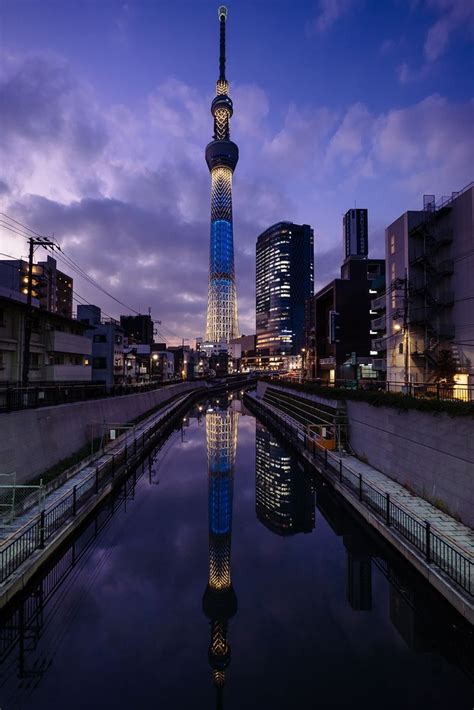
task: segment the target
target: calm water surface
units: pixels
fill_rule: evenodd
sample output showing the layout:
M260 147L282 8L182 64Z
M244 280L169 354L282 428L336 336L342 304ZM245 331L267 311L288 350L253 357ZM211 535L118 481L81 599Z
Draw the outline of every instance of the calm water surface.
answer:
M403 561L388 549L319 481L312 478L284 446L249 414L242 413L240 401L223 410L222 401L191 412L181 431L174 432L145 466L134 490L132 482L58 555L44 575L29 590L25 599L1 619L0 710L110 708L120 710L142 708L369 708L447 708L472 710L474 695L469 675L472 670L472 637L465 625Z

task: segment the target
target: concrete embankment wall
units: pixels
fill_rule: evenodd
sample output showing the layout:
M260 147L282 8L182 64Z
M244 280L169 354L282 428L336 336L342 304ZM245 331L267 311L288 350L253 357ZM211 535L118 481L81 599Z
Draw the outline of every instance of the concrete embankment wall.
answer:
M445 413L433 414L414 410L402 411L386 407L376 407L366 403L347 400L347 407L350 443L357 456L367 459L368 463L427 500L442 507L449 513L460 518L463 522L474 529L474 418L458 416L452 417Z
M133 420L178 395L187 393L198 388L206 389L206 384L202 382L185 382L142 393L55 406L0 414L0 473L17 472L17 483L26 483L58 463L72 455L91 442L92 438L101 435L105 423L110 424L124 424Z
M474 529L474 421L472 417L450 416L445 413L435 414L414 410L398 410L392 407L381 407L358 401L346 400L349 441L354 452L358 457L430 502L441 507L450 514L459 518L464 523ZM333 407L342 405L334 400L308 394L307 398ZM257 397L263 397L267 383L258 383ZM306 397L305 393L287 388L287 392L299 397Z

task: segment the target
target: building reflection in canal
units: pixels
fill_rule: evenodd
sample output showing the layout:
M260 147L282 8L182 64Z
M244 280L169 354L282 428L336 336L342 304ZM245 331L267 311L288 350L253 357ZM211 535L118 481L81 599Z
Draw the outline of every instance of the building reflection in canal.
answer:
M322 533L325 520L333 535L341 540L346 560L345 588L335 590L340 599L345 596L353 612L367 614L373 605L380 615L380 598L387 599L383 614L413 654L437 655L437 664L443 658L472 678L474 670L473 634L463 621L410 566L355 517L333 490L302 469L294 455L280 443L279 438L256 422L256 511L260 530L263 525L274 533L275 545L280 537L315 530L309 541ZM55 677L60 640L70 629L62 626L61 606L69 590L79 585L88 558L94 549L98 539L113 522L118 510L134 516L135 483L141 482L140 496L146 496L146 483L154 484L160 467L149 464L136 476L132 476L122 487L70 541L16 601L0 612L0 685L4 696L7 688L18 699L26 693L34 692L44 676ZM210 641L208 657L217 696L217 708L222 707L226 671L230 664L229 621L237 612L237 601L231 578L231 544L235 456L237 443L238 403L233 403L231 407L209 410L205 416L207 455L209 568L207 585L202 600L203 610L210 623ZM190 427L199 426L201 413L198 408L190 414ZM380 574L388 581L388 596L381 597ZM314 527L315 501L322 525ZM242 657L248 650L240 648L237 661L242 668ZM170 452L179 440L178 433L170 443ZM254 443L242 440L242 447L252 448ZM226 692L238 694L239 688L230 686ZM202 588L200 581L195 594L200 596ZM200 645L195 654L205 654ZM204 485L204 476L200 476L199 486ZM242 515L242 508L236 507L236 514ZM2 706L10 707L2 696ZM377 575L378 585L372 584Z
M228 632L228 622L237 612L237 600L231 579L231 547L232 525L233 482L237 439L238 414L231 405L225 409L217 409L209 408L206 414L206 433L208 468L208 515L209 537L209 567L208 582L203 598L203 610L210 621L211 640L208 653L209 663L212 669L213 680L217 693L217 708L222 708L222 695L225 682L225 672L230 662L231 652L227 636Z
M315 523L315 494L313 482L310 477L305 475L298 461L277 440L263 425L256 421L256 515L260 522L271 531L282 536L295 534L300 532L308 533L313 530Z

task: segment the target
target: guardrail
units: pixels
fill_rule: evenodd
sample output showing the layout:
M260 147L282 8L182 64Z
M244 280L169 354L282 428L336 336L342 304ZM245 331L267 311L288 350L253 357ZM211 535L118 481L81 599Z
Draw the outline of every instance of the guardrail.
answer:
M159 430L164 433L162 418L144 429L138 437L135 433L132 441L127 433L124 445L120 444L109 457L108 461L96 466L93 472L80 483L76 485L51 505L13 534L0 547L0 584L13 574L36 550L44 548L47 542L69 521L77 515L89 499L99 494L106 485L113 480L120 466L135 463ZM189 407L189 400L187 396L162 409L159 414L167 414L166 428L172 425L174 415L184 407ZM136 475L135 469L132 475Z
M104 384L69 384L65 383L54 385L39 385L24 387L14 386L0 387L0 412L9 412L18 410L71 403L87 400L141 393L158 389L170 385L179 383L179 381L158 381L149 383L116 385L108 387Z
M267 379L275 379L290 384L308 385L310 392L312 387L323 387L353 390L403 394L411 397L436 400L459 402L474 402L474 385L463 385L440 383L408 383L370 379L353 380L347 379L330 381L322 378L312 379L305 378L302 382L297 378L287 378L279 376L275 378L271 377Z
M292 418L275 412L271 405L263 405L247 395L246 401L250 407L255 406L263 420L267 419L281 430L290 441L298 447L304 446L305 450L323 469L347 488L349 492L361 502L366 504L388 527L392 527L422 554L428 564L434 564L471 596L474 596L474 561L462 550L431 526L429 522L418 518L400 504L391 500L390 495L365 479L359 472L354 471L338 457L325 450L320 449L312 438L307 435L304 427L296 425Z

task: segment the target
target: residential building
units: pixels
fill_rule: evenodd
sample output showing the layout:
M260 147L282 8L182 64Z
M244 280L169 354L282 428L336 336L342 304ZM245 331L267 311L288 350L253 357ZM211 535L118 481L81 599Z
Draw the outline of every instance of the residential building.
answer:
M93 305L77 305L77 320L89 326L85 333L92 341L92 381L104 383L109 387L124 382L124 339L123 330L118 321L113 319L101 320L101 308Z
M138 315L120 315L120 324L123 330L124 335L128 340L129 345L136 344L145 344L151 346L154 341L154 332L153 321L150 315Z
M425 382L447 379L454 381L459 387L474 383L474 182L463 189L436 203L434 195L424 195L423 210L405 212L386 229L386 253L389 287L386 298L387 332L385 343L387 359L387 378L393 382Z
M284 356L299 354L305 343L305 300L314 293L314 242L313 231L309 225L299 225L289 222L280 222L270 227L258 237L256 249L256 337L257 365L262 368L276 369L281 368Z
M151 380L167 381L175 379L175 362L174 353L166 348L166 343L160 343L152 345L151 358Z
M38 300L40 308L67 318L72 318L73 302L73 278L58 269L56 260L48 255L47 260L33 264L32 273L32 297ZM22 259L0 260L0 287L27 295L28 275L28 262Z
M91 382L91 340L85 336L86 326L72 319L41 309L38 299L32 298L31 334L29 354L29 384ZM0 288L0 382L17 383L22 379L24 351L25 320L27 313L26 295L17 291Z

